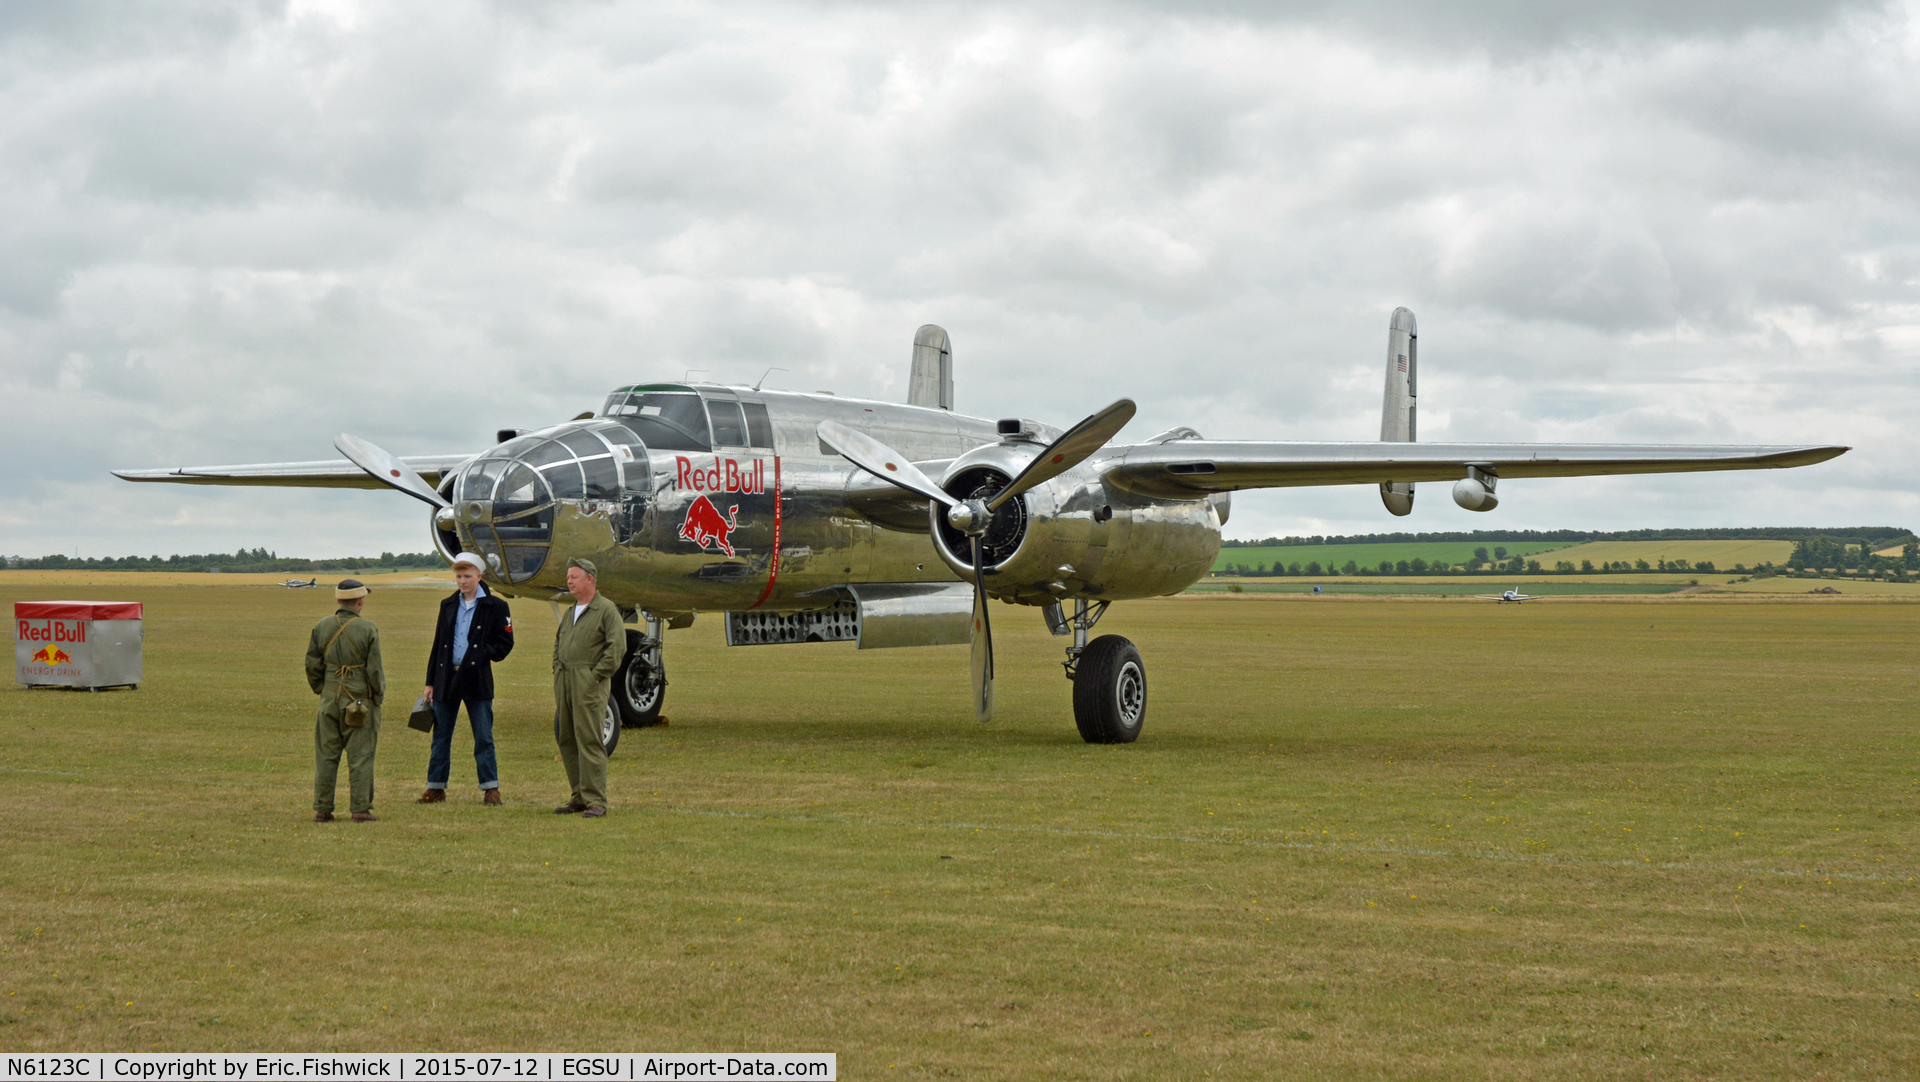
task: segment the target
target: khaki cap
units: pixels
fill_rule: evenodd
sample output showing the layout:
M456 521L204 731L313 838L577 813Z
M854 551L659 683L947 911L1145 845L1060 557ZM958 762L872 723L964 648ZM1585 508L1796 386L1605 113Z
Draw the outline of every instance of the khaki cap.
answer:
M568 568L578 567L591 577L597 578L597 566L589 559L576 557L569 559L567 564Z

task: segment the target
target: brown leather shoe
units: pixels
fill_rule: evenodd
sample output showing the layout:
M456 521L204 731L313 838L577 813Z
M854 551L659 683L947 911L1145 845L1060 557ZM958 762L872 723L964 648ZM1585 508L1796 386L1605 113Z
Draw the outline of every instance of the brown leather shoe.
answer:
M607 813L606 807L602 805L593 805L586 808L580 813L583 818L591 818L604 817Z
M313 819L317 823L324 823L334 821L334 815L330 812L316 812Z
M504 803L499 788L493 788L485 791L483 799L483 804L490 806L498 806Z
M588 806L575 804L570 802L557 807L553 810L555 814L571 814L580 813L586 811Z
M427 788L415 802L419 804L425 804L442 802L446 801L446 791L443 789Z
M362 812L352 813L351 817L352 821L358 823L378 821L378 818L370 812Z

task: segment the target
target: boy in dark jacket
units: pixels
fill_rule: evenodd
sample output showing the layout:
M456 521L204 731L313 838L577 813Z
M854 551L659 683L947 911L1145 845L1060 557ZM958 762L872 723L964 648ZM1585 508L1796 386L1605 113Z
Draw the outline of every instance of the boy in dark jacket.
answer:
M492 732L494 691L491 664L506 659L514 645L510 611L506 602L489 594L480 583L484 562L480 556L464 552L455 557L453 567L459 589L441 604L427 670L425 697L434 709L435 723L428 767L428 786L416 803L444 802L450 773L451 744L460 704L465 701L472 730L479 785L486 805L502 804Z

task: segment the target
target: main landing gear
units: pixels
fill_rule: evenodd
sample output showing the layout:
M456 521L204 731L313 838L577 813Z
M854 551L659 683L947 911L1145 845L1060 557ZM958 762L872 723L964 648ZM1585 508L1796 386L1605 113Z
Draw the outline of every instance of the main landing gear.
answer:
M1086 599L1076 599L1070 627L1075 644L1067 649L1066 676L1074 683L1073 698L1075 721L1083 740L1094 745L1135 742L1140 734L1146 714L1147 686L1141 654L1127 638L1109 634L1089 641L1088 634L1110 604L1102 601L1090 609Z
M602 740L609 755L618 744L622 729L650 726L658 723L666 692L666 683L662 649L665 621L650 614L641 614L645 620L647 631L626 630L626 651L621 665L614 674L602 730Z

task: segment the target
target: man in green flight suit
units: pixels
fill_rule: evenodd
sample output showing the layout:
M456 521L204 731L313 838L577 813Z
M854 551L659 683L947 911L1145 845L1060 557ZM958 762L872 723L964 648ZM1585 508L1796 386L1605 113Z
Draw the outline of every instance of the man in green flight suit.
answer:
M618 607L597 592L597 568L590 560L575 558L568 562L567 586L576 604L560 616L553 653L554 692L556 705L555 734L572 792L568 802L554 809L557 814L578 813L590 818L606 815L607 758L601 731L614 675L625 653L625 631Z
M374 766L384 688L384 675L377 628L360 615L370 588L352 578L342 580L334 591L338 610L314 626L304 664L310 686L321 699L315 730L315 822L332 822L339 762L344 748L349 769L351 818L355 822L377 821L371 810L374 796Z

